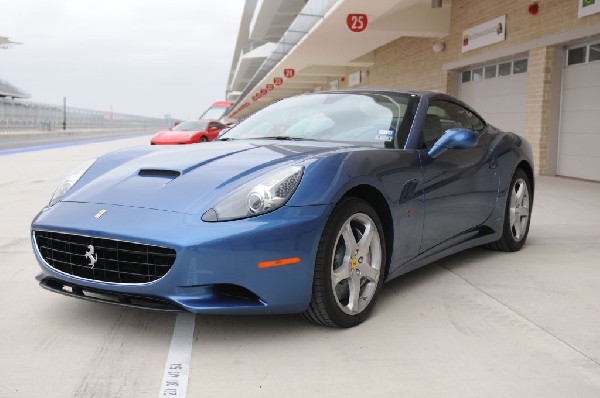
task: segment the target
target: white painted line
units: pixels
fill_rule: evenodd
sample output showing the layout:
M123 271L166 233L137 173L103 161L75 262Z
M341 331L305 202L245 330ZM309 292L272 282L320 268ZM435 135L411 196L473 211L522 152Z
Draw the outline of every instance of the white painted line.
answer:
M190 313L178 313L175 324L167 360L159 394L159 398L169 397L186 398L194 331L195 323L195 315Z

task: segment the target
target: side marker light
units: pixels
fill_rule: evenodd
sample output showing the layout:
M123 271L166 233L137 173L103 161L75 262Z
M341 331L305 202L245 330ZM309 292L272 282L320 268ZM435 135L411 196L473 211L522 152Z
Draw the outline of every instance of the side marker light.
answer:
M268 268L273 267L283 266L291 264L299 263L301 261L299 257L295 257L291 258L287 258L270 261L262 262L258 263L257 267L260 269Z

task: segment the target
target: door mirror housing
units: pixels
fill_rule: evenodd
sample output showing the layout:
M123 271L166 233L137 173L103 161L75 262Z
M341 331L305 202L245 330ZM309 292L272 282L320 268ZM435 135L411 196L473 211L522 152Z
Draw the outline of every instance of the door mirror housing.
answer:
M211 126L208 130L208 132L213 132L218 130L218 128L214 126L212 128Z
M453 128L445 131L444 133L433 146L428 153L430 157L435 158L448 149L458 149L473 148L477 143L478 137L476 133L469 129L463 128Z

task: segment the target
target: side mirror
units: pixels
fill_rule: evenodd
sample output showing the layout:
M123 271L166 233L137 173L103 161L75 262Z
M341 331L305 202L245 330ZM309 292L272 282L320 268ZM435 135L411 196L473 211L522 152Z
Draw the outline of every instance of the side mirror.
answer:
M208 132L213 132L218 130L218 128L214 126L212 128L211 126L208 130Z
M428 155L433 158L437 157L447 149L460 149L471 148L477 144L478 137L476 133L469 129L461 128L454 128L446 130L443 134L429 151Z

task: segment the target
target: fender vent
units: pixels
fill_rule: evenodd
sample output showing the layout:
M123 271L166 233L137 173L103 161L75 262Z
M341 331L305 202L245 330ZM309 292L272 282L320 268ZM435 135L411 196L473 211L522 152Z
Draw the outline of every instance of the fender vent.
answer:
M399 199L399 203L403 203L413 198L419 181L418 177L413 179L411 179L406 182L403 188Z

